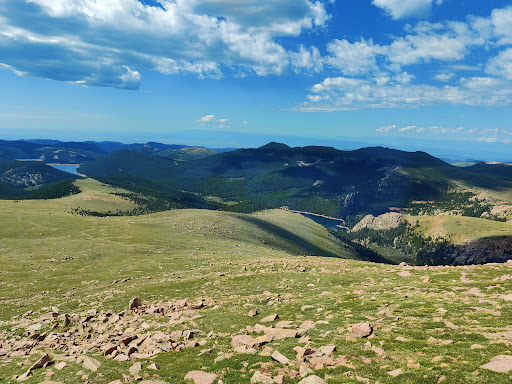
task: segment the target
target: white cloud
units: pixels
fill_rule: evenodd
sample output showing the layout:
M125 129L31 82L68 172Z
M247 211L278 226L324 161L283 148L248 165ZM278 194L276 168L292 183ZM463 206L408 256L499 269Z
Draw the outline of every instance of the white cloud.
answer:
M509 48L500 52L497 56L490 59L488 64L486 68L486 73L499 76L512 81L512 48Z
M285 73L290 64L288 52L276 40L281 37L296 37L305 31L324 26L329 16L322 2L305 0L240 0L236 1L216 0L160 0L157 6L148 6L137 0L111 0L107 1L89 0L1 0L0 15L0 64L20 74L91 85L136 89L140 86L140 69L156 70L166 74L192 73L200 77L221 78L225 72L232 72L237 76L252 72L262 76Z
M199 124L202 125L202 126L215 120L215 115L205 115L195 122L201 123Z
M376 129L377 132L389 132L394 130L398 127L395 125L391 125L387 126L384 126Z
M371 4L383 9L395 20L410 17L421 17L428 16L431 11L433 3L440 5L442 0L379 0L373 0Z
M330 111L367 108L411 108L423 106L430 106L444 104L454 104L476 106L501 106L512 105L512 82L495 78L481 77L463 78L457 86L447 86L440 87L424 84L402 84L392 80L384 86L377 86L374 81L340 77L336 78L327 78L312 87L307 103L295 109L302 111Z
M327 58L327 62L332 66L339 69L342 72L347 75L363 74L368 72L377 70L376 59L376 55L384 53L383 49L379 45L375 45L372 41L366 41L362 38L359 42L351 43L344 39L345 40L335 40L327 45L327 50L332 54Z
M432 24L427 22L420 22L412 29L412 33L394 40L389 47L388 58L391 63L399 65L408 65L424 61L427 62L434 60L443 61L458 61L463 59L468 54L470 47L483 45L486 41L480 37L477 32L471 29L467 24L459 22L449 22Z
M451 72L446 73L442 72L444 73L439 73L434 76L435 79L442 82L447 82L451 80L455 75L455 73Z
M220 129L225 128L230 128L231 124L231 120L226 118L217 118L215 115L211 114L209 115L205 115L195 122L200 124L199 125L203 127L207 126L207 127Z
M512 44L512 6L509 6L503 9L497 9L493 10L491 17L493 28L494 26L494 32L500 39L497 43L502 45L507 44Z
M395 77L396 82L403 85L409 84L415 77L415 76L404 71L404 72L397 74Z
M291 52L289 53L291 65L297 73L305 69L310 71L319 72L323 69L323 64L324 60L318 48L314 47L306 48L302 45L301 45L298 52Z

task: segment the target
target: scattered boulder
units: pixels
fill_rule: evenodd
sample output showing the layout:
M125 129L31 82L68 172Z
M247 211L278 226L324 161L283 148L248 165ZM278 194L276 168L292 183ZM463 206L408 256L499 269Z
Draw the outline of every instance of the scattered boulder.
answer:
M512 355L499 355L494 357L493 357L490 362L481 366L481 368L501 373L507 373L512 370Z
M402 369L400 368L398 369L397 369L387 372L389 376L396 377L402 374Z
M329 356L336 350L336 346L331 345L329 346L324 346L320 347L319 351L325 355Z
M255 371L255 372L251 378L250 382L252 383L250 384L259 384L257 383L266 384L272 384L275 382L273 378L269 376L263 374L259 371Z
M236 349L240 347L257 348L263 345L265 343L248 335L238 335L232 338L231 345L234 349Z
M300 381L298 384L324 384L326 383L325 380L324 380L318 376L314 375L310 375L312 376L309 376Z
M190 380L194 381L195 384L210 384L214 382L218 376L216 374L204 372L205 371L191 371L186 374L185 379L186 380Z
M362 323L359 323L352 326L351 331L351 336L355 337L356 338L365 338L371 335L373 331L372 327L371 327L370 323L366 322Z
M280 317L276 314L272 314L272 315L267 316L262 319L261 318L261 322L271 322L276 320Z
M129 307L128 308L130 311L139 307L142 305L141 301L138 297L134 297L136 298L131 299L129 303Z
M274 360L282 364L289 364L290 362L290 360L285 356L278 351L276 350L272 353L271 358Z
M129 373L133 376L137 376L142 369L142 364L139 362L135 362L129 369Z
M45 354L36 362L29 368L29 372L30 371L37 369L46 367L48 365L53 362L51 358L50 358L48 354Z
M63 361L60 362L55 365L55 369L60 370L61 370L67 366L67 363Z
M248 312L248 316L251 317L253 317L258 315L258 311L256 309L252 309Z
M269 341L286 339L287 338L295 338L299 335L298 334L297 330L288 329L280 328L271 328L269 327L264 329L264 332L266 336Z
M89 370L94 372L97 371L101 364L99 361L91 357L87 356L82 356L77 359L77 363L81 363L83 367Z

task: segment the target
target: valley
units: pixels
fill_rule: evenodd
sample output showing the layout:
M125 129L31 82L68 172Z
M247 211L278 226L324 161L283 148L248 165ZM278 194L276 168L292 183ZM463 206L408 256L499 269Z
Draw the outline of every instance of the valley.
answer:
M442 383L501 383L510 377L512 298L512 226L509 216L508 168L492 168L481 178L473 178L482 171L469 169L460 171L425 154L412 154L379 149L362 154L319 148L293 149L273 144L261 149L239 151L179 162L131 150L109 153L79 170L88 176L73 178L45 165L22 162L7 173L12 180L44 180L29 173L52 175L44 185L0 201L0 303L0 381L38 383L50 380L63 383L188 383L336 383Z

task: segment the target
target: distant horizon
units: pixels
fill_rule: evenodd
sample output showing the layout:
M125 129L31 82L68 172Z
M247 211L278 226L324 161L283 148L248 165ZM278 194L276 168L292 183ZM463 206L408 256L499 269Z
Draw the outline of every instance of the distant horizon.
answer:
M424 140L420 142L412 138L394 137L383 138L367 137L309 137L305 136L270 134L251 132L219 131L213 131L196 129L171 133L166 137L160 134L142 137L125 137L113 136L87 138L77 137L57 137L48 135L44 137L20 136L0 137L1 140L12 141L22 140L27 141L41 141L45 140L67 142L117 142L125 144L144 144L151 142L210 148L217 149L257 148L271 142L283 143L291 147L316 146L327 146L342 150L352 150L369 147L384 147L411 152L422 151L439 158L452 163L472 160L477 161L494 161L506 163L512 162L512 153L509 153L509 146L502 143L466 143L468 148L458 148L453 146L453 141L443 140Z

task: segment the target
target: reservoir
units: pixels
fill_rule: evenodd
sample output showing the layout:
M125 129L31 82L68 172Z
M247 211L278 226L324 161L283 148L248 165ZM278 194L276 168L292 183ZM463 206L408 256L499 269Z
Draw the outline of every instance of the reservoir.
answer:
M59 170L66 172L71 174L78 175L77 168L81 165L77 164L46 164L48 165Z
M329 229L337 230L341 230L345 228L345 225L342 219L333 219L325 217L310 214L306 213L302 213L300 214L304 216Z

